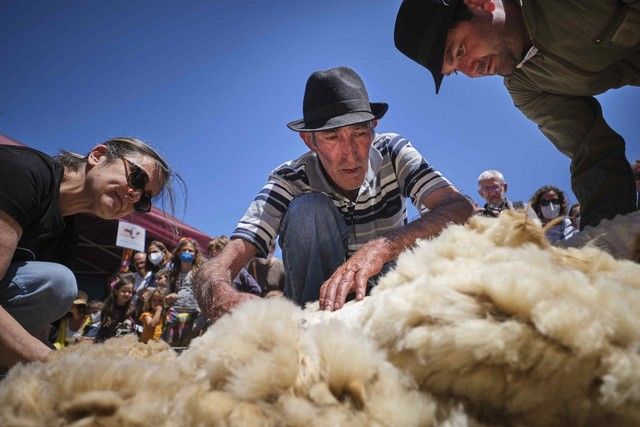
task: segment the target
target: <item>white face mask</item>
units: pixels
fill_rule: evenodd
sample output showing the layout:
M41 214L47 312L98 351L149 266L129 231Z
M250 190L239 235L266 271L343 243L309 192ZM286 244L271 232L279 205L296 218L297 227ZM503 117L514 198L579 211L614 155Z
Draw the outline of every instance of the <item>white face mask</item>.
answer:
M549 205L545 206L540 206L541 212L544 218L547 219L553 219L559 216L560 210L560 206L553 203L549 203Z
M157 265L161 263L163 259L163 257L161 253L157 252L154 252L148 255L149 260L153 265Z

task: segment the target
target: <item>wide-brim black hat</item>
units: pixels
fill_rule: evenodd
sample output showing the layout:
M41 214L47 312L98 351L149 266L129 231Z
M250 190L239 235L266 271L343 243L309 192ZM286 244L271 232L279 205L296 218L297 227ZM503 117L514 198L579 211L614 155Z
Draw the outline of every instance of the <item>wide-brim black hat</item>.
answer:
M368 94L363 82L357 73L350 68L342 66L327 70L314 72L307 80L303 104L303 119L295 120L286 125L294 131L315 131L328 130L376 119L382 118L388 109L388 103L373 103L369 102Z
M441 71L445 52L446 40L452 17L460 0L404 0L398 12L395 25L394 39L397 49L410 58L429 70L433 76L437 93L438 93L444 76Z

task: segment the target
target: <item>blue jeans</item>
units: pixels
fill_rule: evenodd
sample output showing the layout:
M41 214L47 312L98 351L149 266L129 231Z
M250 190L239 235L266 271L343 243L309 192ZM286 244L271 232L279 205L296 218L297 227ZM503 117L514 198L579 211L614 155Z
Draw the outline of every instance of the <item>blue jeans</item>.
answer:
M320 287L346 259L346 253L349 231L340 212L333 204L329 197L320 193L310 193L297 197L291 201L285 214L279 230L285 273L285 296L302 306L308 302L318 300Z
M48 324L63 317L70 309L73 302L77 295L77 286L74 274L66 267L60 264L47 262L27 261L29 262L15 262L10 264L4 278L0 279L0 305L32 335L41 333Z

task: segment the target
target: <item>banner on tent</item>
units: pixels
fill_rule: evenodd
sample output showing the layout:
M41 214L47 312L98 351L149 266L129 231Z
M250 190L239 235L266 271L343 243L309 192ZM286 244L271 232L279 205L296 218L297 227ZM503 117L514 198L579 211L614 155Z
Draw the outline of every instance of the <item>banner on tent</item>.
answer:
M116 242L116 246L132 249L138 251L145 251L145 244L146 230L143 228L125 221L119 221L118 226Z

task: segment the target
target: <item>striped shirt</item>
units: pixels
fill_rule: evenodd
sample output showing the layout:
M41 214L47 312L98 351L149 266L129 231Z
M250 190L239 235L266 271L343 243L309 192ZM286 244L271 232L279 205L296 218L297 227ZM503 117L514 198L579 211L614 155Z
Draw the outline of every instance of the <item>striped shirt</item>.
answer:
M426 195L437 189L452 185L440 173L427 163L420 153L402 136L391 133L375 135L369 155L368 170L355 202L350 200L333 189L323 172L317 154L308 152L296 160L287 162L276 168L270 175L268 181L248 208L231 237L247 240L255 246L262 257L266 256L269 248L278 234L280 223L290 202L299 195L316 192L329 196L341 213L350 232L347 251L347 257L351 255L367 242L407 223L406 198L410 198L417 209L421 211L421 203Z

